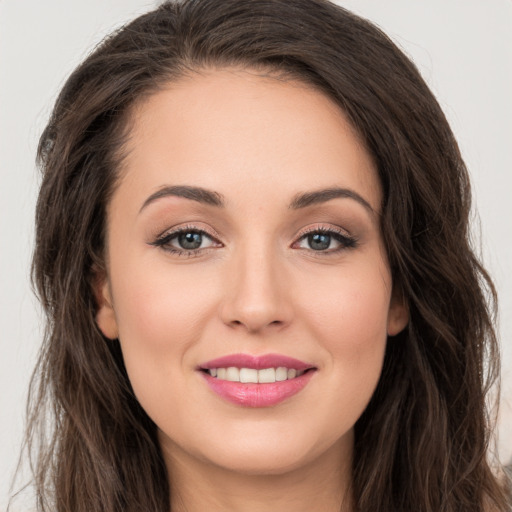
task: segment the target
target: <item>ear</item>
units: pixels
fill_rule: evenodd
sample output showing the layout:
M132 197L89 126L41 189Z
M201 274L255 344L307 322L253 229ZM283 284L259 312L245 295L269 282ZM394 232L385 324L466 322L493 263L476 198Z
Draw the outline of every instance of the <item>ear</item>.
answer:
M391 299L388 313L387 330L388 336L394 336L400 333L406 326L409 320L409 311L408 306L402 292L399 287L394 286Z
M113 340L118 338L118 328L113 305L112 296L110 288L110 284L104 271L97 271L94 286L94 293L97 305L96 322L99 328L105 337Z

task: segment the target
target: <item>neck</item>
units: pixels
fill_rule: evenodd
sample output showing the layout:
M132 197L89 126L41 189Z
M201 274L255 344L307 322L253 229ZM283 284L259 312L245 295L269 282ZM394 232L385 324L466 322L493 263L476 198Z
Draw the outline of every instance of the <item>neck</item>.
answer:
M167 442L163 448L170 478L171 500L171 512L178 512L260 512L277 509L281 512L303 512L320 509L324 512L353 512L350 489L351 479L351 454L342 446L336 446L323 455L301 467L269 473L247 474L220 467L196 458Z

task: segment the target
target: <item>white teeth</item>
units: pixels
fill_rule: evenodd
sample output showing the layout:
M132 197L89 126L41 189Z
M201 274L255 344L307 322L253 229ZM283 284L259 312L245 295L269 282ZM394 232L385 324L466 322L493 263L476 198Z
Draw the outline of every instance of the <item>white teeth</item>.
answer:
M287 368L283 367L278 367L276 371L276 381L282 381L287 380Z
M268 368L264 369L258 370L258 382L261 383L272 383L276 381L276 372L274 368Z
M245 368L241 368L240 371L240 382L245 383L258 383L258 370L254 369Z
M234 367L228 367L226 373L225 381L226 380L234 382L240 381L240 371L238 368Z
M209 375L217 378L221 380L225 380L234 382L249 383L271 383L283 381L299 377L304 374L305 370L289 369L285 367L271 368L267 368L258 370L247 368L227 367L229 368L212 368L208 370Z

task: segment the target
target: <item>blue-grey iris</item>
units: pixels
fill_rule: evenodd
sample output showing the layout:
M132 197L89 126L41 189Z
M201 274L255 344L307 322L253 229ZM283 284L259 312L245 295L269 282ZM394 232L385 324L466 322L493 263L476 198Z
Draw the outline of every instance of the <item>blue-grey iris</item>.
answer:
M308 235L308 242L311 249L316 250L325 250L329 248L331 241L331 237L329 234L319 233L315 233L317 234Z
M183 249L190 250L198 249L202 243L202 234L197 232L186 232L178 234L178 240L179 244Z

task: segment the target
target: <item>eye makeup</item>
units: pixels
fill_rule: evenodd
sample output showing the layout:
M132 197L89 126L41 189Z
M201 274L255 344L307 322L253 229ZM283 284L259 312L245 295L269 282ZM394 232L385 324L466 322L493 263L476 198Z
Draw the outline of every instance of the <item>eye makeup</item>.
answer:
M195 225L186 225L175 228L160 235L153 241L149 243L149 245L160 248L165 251L176 256L187 257L192 257L199 256L212 249L223 247L223 245L217 238L206 230Z
M305 230L297 241L292 244L292 248L311 250L322 255L330 255L345 250L357 247L358 243L357 238L350 235L345 231L337 227L331 226L314 226ZM306 246L302 245L305 242Z
M160 235L153 241L149 245L159 248L171 254L182 257L194 257L202 255L207 251L224 247L223 243L215 236L207 230L194 224L187 225L175 228ZM311 251L317 255L328 256L357 247L358 239L338 227L322 225L312 226L301 232L298 237L291 245L292 249Z

